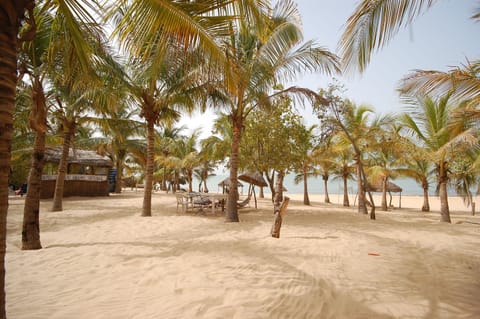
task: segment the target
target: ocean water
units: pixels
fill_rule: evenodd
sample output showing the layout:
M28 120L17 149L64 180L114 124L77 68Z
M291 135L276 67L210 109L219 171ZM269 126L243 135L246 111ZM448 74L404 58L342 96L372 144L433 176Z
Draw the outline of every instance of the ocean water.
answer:
M402 179L390 180L402 188L402 195L423 195L423 191L419 184L417 184L413 179L403 178ZM294 184L294 174L288 174L284 180L284 185L287 190L286 194L303 194L303 181L299 184ZM310 177L308 180L308 190L309 194L325 194L324 183L321 177ZM210 177L207 181L207 186L211 192L222 192L222 187L218 185L220 183L228 177L228 172ZM327 188L328 187L329 194L343 194L343 181L341 180L333 179L328 182ZM348 190L350 194L356 193L356 181L352 180L349 180L348 185ZM240 193L247 194L249 184L245 182L240 181L244 186L239 188ZM196 192L198 189L198 180L194 180L193 187ZM435 189L435 185L430 185L430 192L433 196ZM263 191L266 193L270 193L270 189L266 186ZM448 192L453 195L453 191Z

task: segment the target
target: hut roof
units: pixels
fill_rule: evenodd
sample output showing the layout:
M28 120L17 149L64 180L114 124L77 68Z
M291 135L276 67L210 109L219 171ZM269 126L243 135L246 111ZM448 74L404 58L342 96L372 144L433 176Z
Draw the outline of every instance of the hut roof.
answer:
M113 165L111 160L109 157L100 155L94 151L89 150L69 149L68 163L72 163L102 167L112 167ZM62 152L62 147L46 147L45 152L45 161L48 162L58 163L60 160Z
M368 191L377 192L382 192L383 188L382 187L382 183L380 182L372 184L369 183L367 189ZM387 185L387 191L390 192L402 192L402 188L395 184L391 182L388 182Z

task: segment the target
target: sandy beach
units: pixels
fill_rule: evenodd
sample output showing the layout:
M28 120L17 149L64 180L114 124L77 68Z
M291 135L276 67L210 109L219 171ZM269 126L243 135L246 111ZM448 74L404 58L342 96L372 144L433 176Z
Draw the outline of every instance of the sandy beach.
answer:
M41 202L41 238L43 249L35 251L21 251L21 231L24 197L11 197L9 203L6 266L7 316L15 319L136 318L366 318L480 318L480 217L472 215L460 198L450 197L452 224L440 223L438 198L431 198L432 213L420 213L423 197L402 196L402 208L398 208L398 196L393 197L394 208L387 212L377 211L377 221L356 213L356 207L345 208L340 205L336 194L331 196L332 204L323 204L323 195L311 195L312 206L303 206L302 195L288 195L291 199L278 240L269 236L273 219L271 199L260 199L256 210L253 205L240 211L240 223L225 223L222 215L177 213L175 197L171 194L155 193L152 200L152 217L140 217L143 192L128 192L103 198L65 198L63 212L50 212L51 200Z

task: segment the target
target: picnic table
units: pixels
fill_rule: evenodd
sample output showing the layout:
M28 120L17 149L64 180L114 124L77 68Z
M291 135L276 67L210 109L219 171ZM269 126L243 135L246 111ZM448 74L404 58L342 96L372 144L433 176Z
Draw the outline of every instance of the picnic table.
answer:
M185 193L181 193L176 193L177 201L177 212L179 206L183 206L182 207L183 212L187 212L188 210L192 210L198 212L204 212L204 209L211 208L211 212L215 215L218 207L223 211L227 197L227 194L216 193L212 193L190 192Z

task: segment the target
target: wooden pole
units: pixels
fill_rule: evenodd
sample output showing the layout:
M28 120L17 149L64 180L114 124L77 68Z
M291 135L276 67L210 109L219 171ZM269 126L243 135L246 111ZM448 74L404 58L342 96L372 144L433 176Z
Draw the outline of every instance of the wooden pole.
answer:
M285 197L283 202L279 209L274 212L274 222L272 226L271 232L271 236L275 238L279 238L280 236L280 230L282 222L283 217L286 213L287 207L290 199L289 197Z

